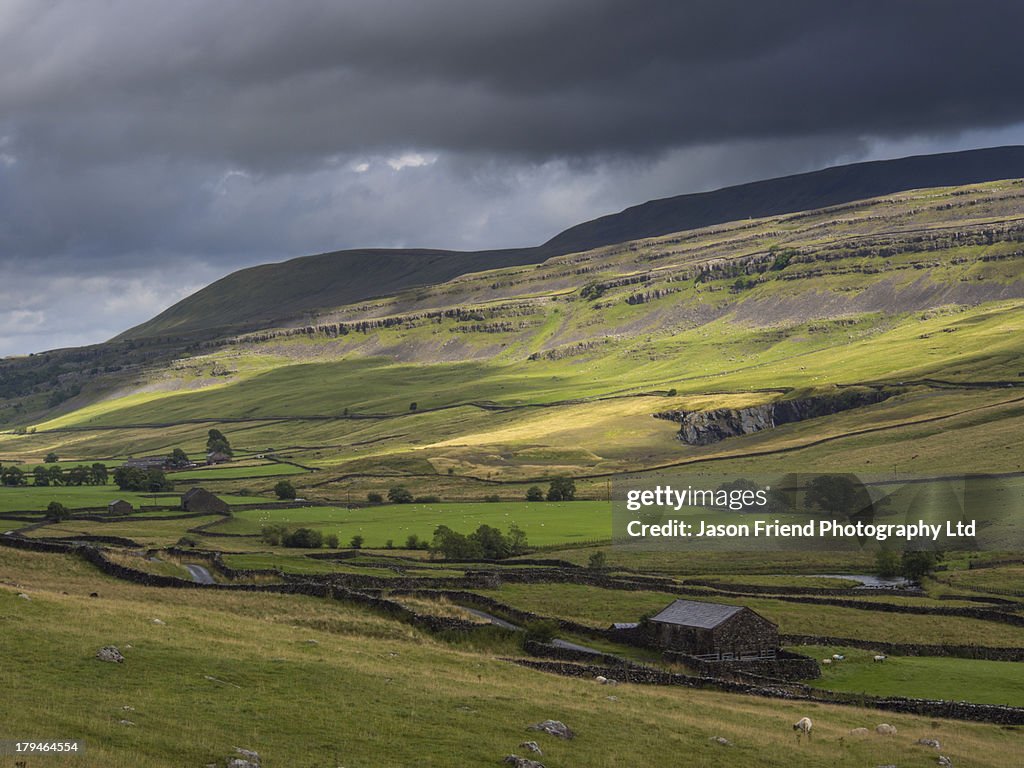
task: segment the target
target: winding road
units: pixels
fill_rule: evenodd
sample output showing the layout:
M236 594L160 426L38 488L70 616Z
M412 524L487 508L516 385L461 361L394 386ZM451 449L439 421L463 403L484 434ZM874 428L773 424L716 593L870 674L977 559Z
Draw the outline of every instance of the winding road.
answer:
M210 573L205 567L194 564L184 564L184 566L189 572L195 582L202 584L214 584L215 581Z

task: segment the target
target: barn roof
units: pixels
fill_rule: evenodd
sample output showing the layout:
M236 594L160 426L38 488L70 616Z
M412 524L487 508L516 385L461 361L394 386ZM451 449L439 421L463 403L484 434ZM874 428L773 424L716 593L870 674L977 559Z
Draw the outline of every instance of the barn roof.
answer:
M649 620L654 622L708 629L714 628L741 611L743 607L706 602L677 599Z

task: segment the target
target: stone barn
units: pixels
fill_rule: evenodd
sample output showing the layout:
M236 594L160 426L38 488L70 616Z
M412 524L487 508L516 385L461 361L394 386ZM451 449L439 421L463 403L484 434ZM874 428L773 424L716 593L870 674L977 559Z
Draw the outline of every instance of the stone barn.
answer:
M643 622L642 628L648 638L664 649L710 660L757 658L774 658L779 645L778 626L747 607L678 599L657 614Z
M181 506L184 511L191 512L202 512L214 514L230 514L230 506L225 502L212 493L202 488L192 488L181 496Z
M119 499L109 503L107 507L109 514L124 515L131 514L134 510L132 503Z

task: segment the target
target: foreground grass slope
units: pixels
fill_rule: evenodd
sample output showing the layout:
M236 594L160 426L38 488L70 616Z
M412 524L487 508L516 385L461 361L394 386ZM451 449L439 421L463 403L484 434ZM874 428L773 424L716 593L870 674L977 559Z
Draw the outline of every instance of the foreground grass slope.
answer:
M816 767L894 764L921 768L935 764L935 753L912 743L919 737L939 738L955 764L1008 768L1018 763L1017 733L999 727L885 714L852 708L782 702L677 689L620 685L611 701L606 687L522 669L499 659L515 650L501 641L488 648L450 645L368 612L337 603L283 596L147 589L106 579L75 559L0 549L0 615L5 625L5 694L2 704L4 738L82 738L89 744L84 756L71 759L48 758L47 764L108 767L201 765L229 754L235 745L257 749L271 766L454 766L495 764L528 737L525 725L550 717L569 723L580 735L570 743L541 736L547 766L663 765L666 754L685 755L688 763L713 768L739 765L761 767L792 765L797 748L801 765ZM850 739L848 730L885 720L901 729L897 738ZM815 742L796 747L790 724L804 714L815 718ZM128 657L122 666L94 660L97 647L116 643ZM708 739L725 736L735 745L723 748Z

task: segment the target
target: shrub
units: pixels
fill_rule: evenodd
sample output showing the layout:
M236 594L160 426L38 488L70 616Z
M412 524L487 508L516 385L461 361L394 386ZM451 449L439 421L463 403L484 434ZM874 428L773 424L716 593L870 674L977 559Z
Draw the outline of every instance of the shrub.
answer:
M595 570L599 570L605 568L606 564L606 554L602 551L595 551L589 556L588 563L588 568Z
M420 548L420 542L419 537L415 534L411 534L406 538L405 549L415 550Z
M385 544L385 549L390 550L394 549L394 544L392 539L388 539Z
M44 461L49 464L50 463L55 463L59 462L59 457L57 453L53 452L49 452L46 456Z
M544 500L544 491L538 486L534 485L529 488L526 493L526 500L531 502Z
M550 620L534 620L525 625L524 641L530 641L540 643L548 644L555 638L559 628L555 622Z
M440 502L440 497L433 495L427 495L415 497L414 502L418 504L435 504Z
M483 502L494 503L500 502L500 496L496 494L491 494L487 495L483 498Z
M264 543L274 546L281 545L288 535L288 528L282 524L270 524L261 527L261 538Z
M323 545L323 536L318 530L307 528L300 528L293 532L284 536L283 541L284 546L292 548L320 549Z
M324 543L326 547L333 549L337 549L339 546L339 537L335 534L328 534L324 539Z
M387 498L390 502L395 504L412 503L414 499L412 494L408 489L403 486L394 486L388 490Z
M364 537L360 535L354 535L350 541L350 546L354 549L361 549L364 543Z
M198 546L198 542L195 538L188 536L182 536L177 542L175 546L182 548L193 548Z
M377 492L369 492L367 495L367 502L373 504L378 504L383 503L383 495Z
M70 512L63 504L56 501L52 501L48 504L47 511L47 515L50 519L57 520L65 520L71 517Z
M274 492L280 500L294 500L296 497L296 491L292 483L287 480L280 480L274 487Z
M573 479L569 477L557 477L551 480L547 494L547 501L570 501L574 500L576 489L575 483Z

